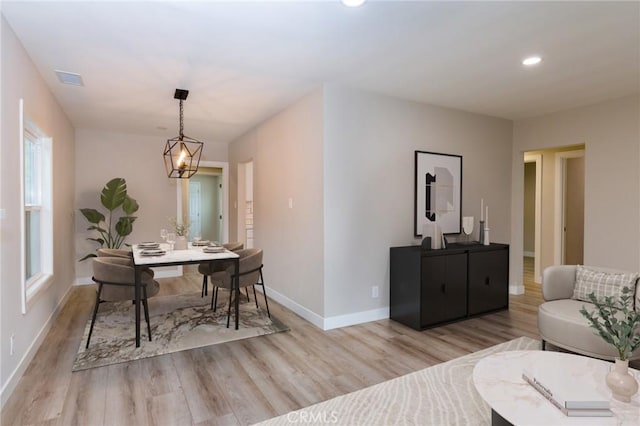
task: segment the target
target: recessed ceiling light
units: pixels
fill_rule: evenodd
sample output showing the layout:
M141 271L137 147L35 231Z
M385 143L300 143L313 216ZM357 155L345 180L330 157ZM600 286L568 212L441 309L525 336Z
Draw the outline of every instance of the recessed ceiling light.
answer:
M344 5L348 7L358 7L365 3L366 0L341 0Z
M527 66L531 66L536 65L540 63L542 59L538 56L532 56L525 58L522 62L523 65Z
M61 83L66 84L80 86L84 86L82 78L80 74L69 72L58 70L54 70L57 76Z

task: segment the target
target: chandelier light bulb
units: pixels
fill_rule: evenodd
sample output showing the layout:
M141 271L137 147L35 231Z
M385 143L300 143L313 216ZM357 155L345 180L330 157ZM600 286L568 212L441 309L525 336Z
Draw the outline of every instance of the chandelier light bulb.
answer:
M341 0L343 4L344 5L348 7L358 7L365 3L366 0Z

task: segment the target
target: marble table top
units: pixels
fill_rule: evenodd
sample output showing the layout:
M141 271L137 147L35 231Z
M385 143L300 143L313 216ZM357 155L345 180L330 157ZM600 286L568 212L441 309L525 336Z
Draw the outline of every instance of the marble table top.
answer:
M145 256L141 255L142 249L137 245L133 245L132 249L133 253L134 263L138 265L171 264L180 264L191 262L206 261L237 258L240 256L237 253L226 250L219 253L205 253L202 247L193 247L189 242L189 248L185 250L169 250L169 244L162 243L159 247L167 252L159 256Z
M600 426L613 425L640 425L640 393L635 395L630 403L623 403L611 398L611 393L605 382L605 377L614 363L576 355L550 351L509 351L491 355L479 361L474 368L473 377L474 384L481 397L499 414L505 419L515 425L596 425ZM610 399L614 417L567 417L521 377L524 369L540 371L545 368L556 369L571 378L568 386L574 386L578 389L588 386L593 388L606 399ZM640 382L640 370L629 370Z

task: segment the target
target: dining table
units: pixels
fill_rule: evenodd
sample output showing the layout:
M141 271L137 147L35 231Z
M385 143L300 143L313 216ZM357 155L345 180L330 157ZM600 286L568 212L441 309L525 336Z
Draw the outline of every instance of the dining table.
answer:
M146 268L198 264L208 262L213 268L213 264L221 262L232 262L234 266L233 282L235 319L235 330L239 329L239 254L220 247L215 253L209 248L189 244L187 249L180 250L172 249L169 244L158 244L156 250L150 250L148 244L141 243L132 245L133 265L135 272L135 313L136 347L140 347L140 313L141 291L141 273Z

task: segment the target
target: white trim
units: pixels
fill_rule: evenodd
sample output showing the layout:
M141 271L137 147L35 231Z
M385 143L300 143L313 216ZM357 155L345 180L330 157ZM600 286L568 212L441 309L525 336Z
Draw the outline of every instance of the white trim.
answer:
M324 323L323 330L327 330L365 323L389 318L389 307L386 307L377 309L330 317L324 319Z
M535 252L527 251L523 251L523 255L524 257L535 258Z
M295 313L312 324L321 329L323 329L324 318L312 311L271 288L266 285L268 297L272 299ZM256 286L256 289L261 290L260 286Z
M73 286L68 286L67 290L33 341L14 370L9 377L0 391L0 409L4 408L5 404L11 396L16 387L45 339L53 323L60 311L69 298Z
M229 234L229 162L209 161L200 161L199 166L205 167L220 168L222 169L223 210L222 229L223 234L222 237L222 242L228 242ZM180 182L176 185L177 191L177 220L181 220L182 214L182 186Z
M565 178L566 170L565 166L567 158L575 158L584 157L585 153L584 149L560 152L556 153L555 162L555 178L554 227L554 264L559 265L564 264L564 234L563 230L564 222L564 196Z
M541 219L542 213L542 182L543 168L542 154L529 154L525 153L524 158L525 163L531 162L535 163L536 170L536 174L535 178L536 182L535 195L535 211L534 250L534 278L534 282L541 283L541 267L540 263L541 255L541 243L542 223ZM517 295L522 293L513 293Z
M325 318L267 286L266 285L268 297L282 305L317 327L325 331L338 328L374 321L376 321L389 318L389 307L382 308ZM260 286L255 286L258 293L262 290Z
M509 287L509 294L512 295L521 295L525 293L525 289L523 284L516 283L514 284L510 284Z

